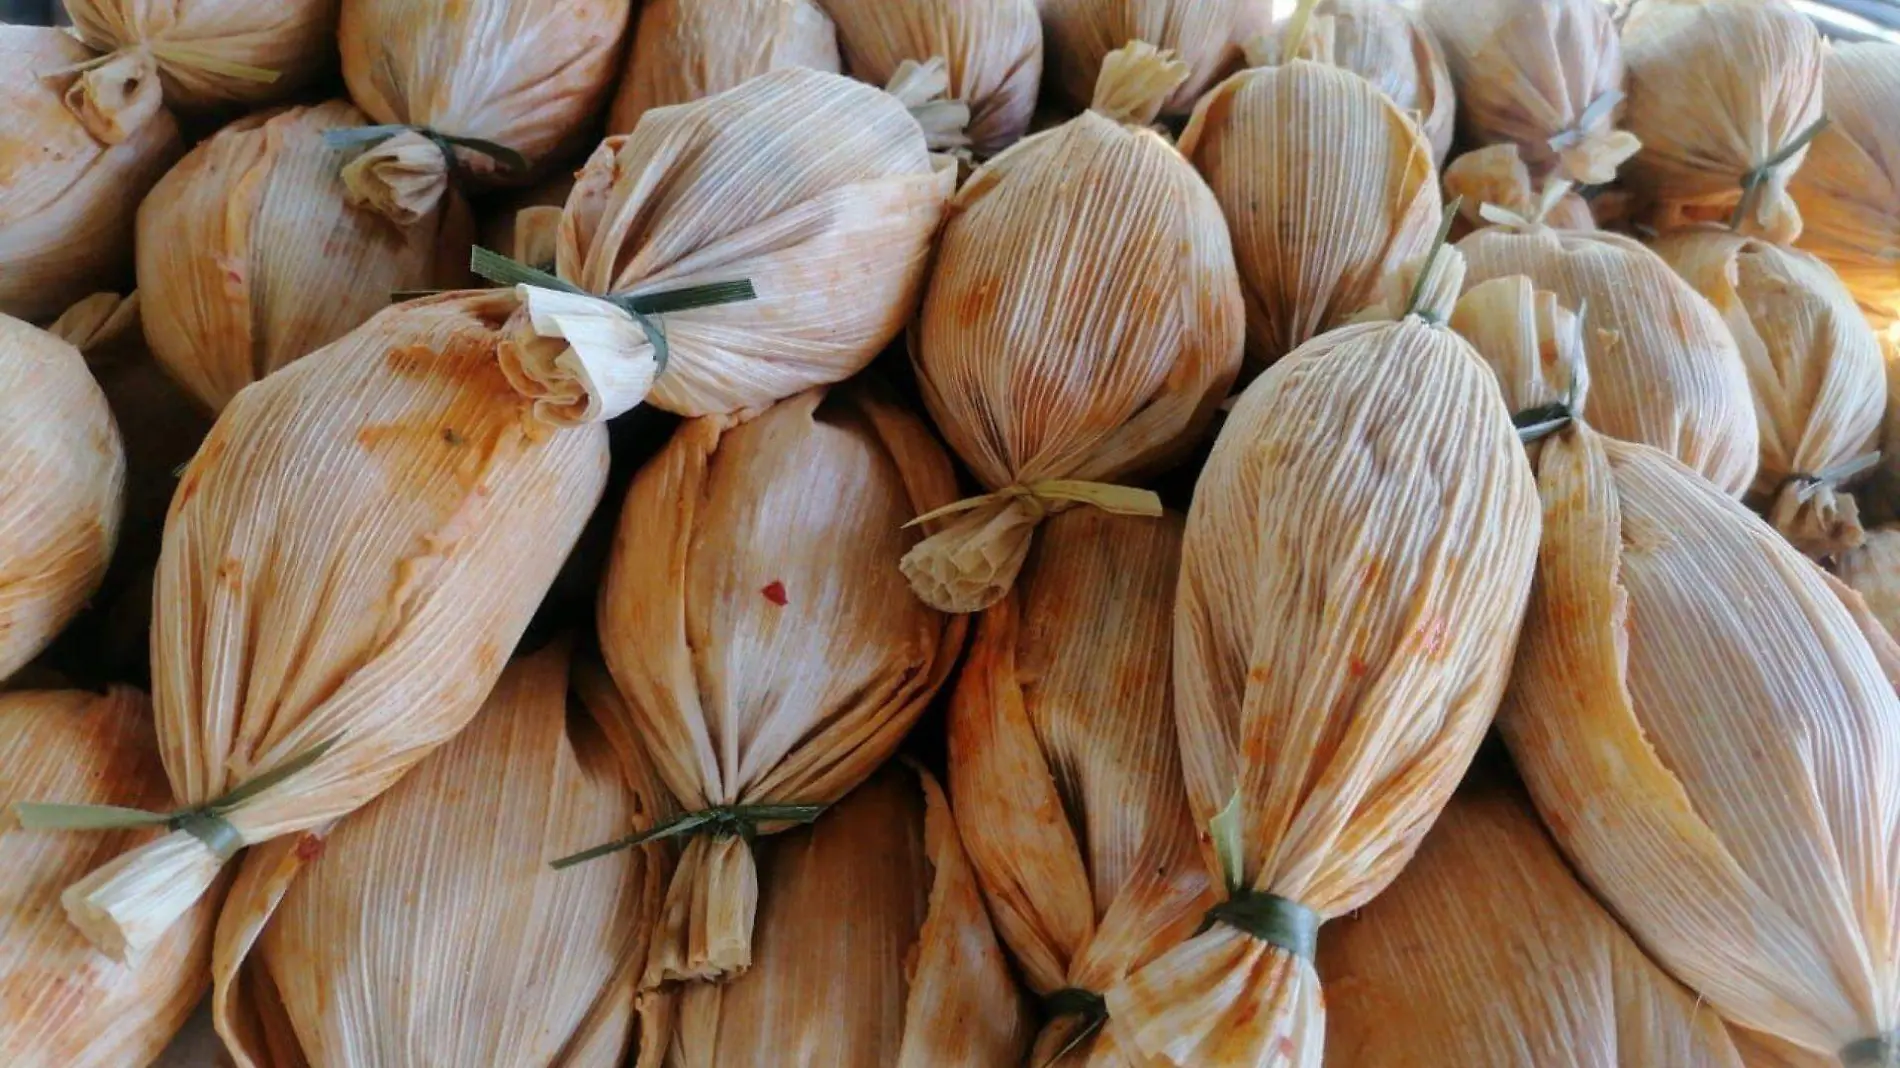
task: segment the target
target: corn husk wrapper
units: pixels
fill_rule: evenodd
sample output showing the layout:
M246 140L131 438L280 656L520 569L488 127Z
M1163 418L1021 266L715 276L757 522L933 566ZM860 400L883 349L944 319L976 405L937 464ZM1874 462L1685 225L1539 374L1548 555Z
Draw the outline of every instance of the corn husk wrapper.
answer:
M911 349L924 401L949 441L991 495L963 502L964 511L905 558L903 569L920 598L947 611L971 612L996 602L1011 585L1043 517L1079 502L1120 511L1129 490L1100 484L1164 470L1196 445L1239 368L1243 326L1239 281L1225 225L1205 183L1165 139L1141 126L1183 71L1151 48L1139 43L1109 58L1095 108L1056 129L1027 139L979 169L954 198ZM1159 503L1132 511L1158 515Z
M1488 785L1453 797L1399 880L1367 908L1334 924L1322 946L1319 965L1329 993L1327 1064L1345 1068L1521 1068L1743 1068L1719 1017L1657 966L1575 878L1521 796L1515 791Z
M1839 557L1836 570L1840 580L1859 594L1872 614L1891 635L1900 634L1900 528L1891 527L1868 531L1861 545Z
M1144 1055L1180 1068L1320 1063L1326 1016L1309 950L1314 925L1363 906L1397 875L1465 770L1497 706L1529 583L1539 530L1533 479L1493 377L1466 342L1441 325L1459 285L1460 259L1447 248L1417 287L1417 310L1400 321L1355 324L1310 343L1258 379L1239 399L1213 448L1188 518L1174 627L1175 699L1184 772L1206 864L1224 893L1210 927L1106 991L1109 1012ZM1248 933L1219 910L1266 906L1289 927L1306 926L1307 940Z
M812 825L761 841L759 922L755 965L747 974L721 985L693 985L680 994L676 1027L664 1063L669 1068L717 1068L778 1063L794 1049L802 1063L853 1068L1018 1068L1034 1029L987 915L949 807L934 779L919 768L892 765L879 772Z
M126 114L164 103L194 110L233 104L254 105L287 99L332 64L338 0L165 0L61 0L76 34L91 48L106 55L68 91L68 102L76 111Z
M1246 303L1248 374L1258 372L1312 338L1343 324L1375 300L1381 280L1427 249L1442 218L1431 144L1399 106L1357 74L1331 65L1296 59L1281 65L1247 70L1223 82L1200 101L1179 145L1207 179L1231 229Z
M1559 230L1591 231L1599 228L1591 206L1562 179L1536 186L1516 144L1507 142L1469 151L1454 159L1442 172L1442 184L1447 195L1457 198L1458 214L1449 233L1454 242L1492 224L1486 214L1500 217L1500 211L1523 221L1528 226L1532 221Z
M786 67L801 67L836 73L843 69L835 26L818 0L741 0L712 4L697 0L649 0L640 7L623 76L614 96L607 129L614 134L631 133L647 110L696 100L728 90L764 73Z
M500 357L510 380L536 397L540 415L558 423L613 417L644 401L688 417L736 412L844 379L865 367L910 317L921 291L931 243L956 178L955 160L928 152L922 127L894 95L833 74L794 68L774 71L716 96L649 116L631 136L607 138L580 172L557 233L557 273L589 293L633 295L706 283L751 281L756 299L667 315L665 328L670 355L663 371L645 331L620 308L588 297L529 287Z
M32 320L49 319L92 292L116 285L130 277L134 216L139 200L181 151L177 126L170 114L159 107L125 137L103 140L61 102L62 73L93 55L67 32L48 28L0 25L0 127L0 313Z
M1627 126L1643 146L1622 171L1625 182L1652 201L1651 224L1665 231L1704 221L1721 222L1781 244L1801 233L1802 217L1787 188L1807 151L1802 139L1823 116L1821 38L1812 21L1783 0L1644 0L1633 7L1622 37L1628 72Z
M532 403L511 390L494 365L499 329L516 303L505 290L437 297L392 308L332 345L247 389L226 408L181 480L168 520L156 584L152 661L161 753L181 804L204 807L259 776L294 769L221 817L238 844L256 844L324 824L370 801L473 716L602 492L608 461L604 427L557 432L534 418ZM117 958L140 953L205 891L229 858L187 830L177 830L110 863L69 888L62 900L70 916L104 952Z
M604 658L634 712L659 773L688 813L719 806L824 805L836 801L887 757L951 672L964 637L964 623L923 606L905 590L896 562L921 534L901 529L908 520L951 501L956 487L949 461L921 421L870 388L808 391L768 409L689 421L636 477L627 496L600 595L599 628ZM750 963L758 880L750 847L743 837L691 837L671 885L642 986L650 990L672 980L713 981L743 972Z
M1815 257L1726 231L1700 230L1666 236L1653 247L1722 313L1738 345L1753 388L1759 420L1761 455L1750 498L1795 545L1811 555L1826 556L1857 546L1863 536L1855 499L1840 486L1877 461L1886 403L1886 372L1879 341L1834 273Z
M1616 127L1623 110L1625 71L1617 28L1610 7L1596 0L1427 0L1421 10L1443 51L1456 90L1460 130L1473 145L1516 144L1539 178L1552 177L1587 185L1605 184L1641 145L1635 135Z
M1415 121L1431 144L1433 165L1441 165L1451 145L1456 107L1450 75L1436 38L1416 11L1389 0L1319 0L1307 7L1297 8L1291 18L1275 25L1267 37L1248 43L1249 66L1261 66L1301 58L1332 64L1361 75L1374 84ZM1300 41L1290 42L1288 34L1299 33Z
M972 149L980 155L994 155L1024 135L1034 113L1043 67L1043 34L1035 0L822 0L835 25L847 72L880 87L888 83L906 60L923 63L939 56L948 62L951 97L970 107L967 135Z
M154 354L212 412L222 408L244 386L333 341L388 306L392 291L426 288L435 280L437 259L466 264L471 224L459 196L447 196L420 219L390 218L351 202L337 168L344 155L324 142L324 131L366 125L365 115L344 101L240 119L191 151L155 188L139 210L138 261L144 328Z
M1145 42L1169 54L1187 66L1186 77L1168 90L1159 107L1159 114L1174 117L1187 115L1207 89L1245 64L1243 45L1271 26L1271 5L1254 0L1037 0L1044 28L1045 68L1052 89L1074 107L1090 106L1097 97L1099 80L1108 56L1134 42Z
M520 263L551 272L554 268L562 211L575 185L575 175L560 175L539 185L503 198L481 218L478 228L478 242L482 247L501 252Z
M1824 64L1825 101L1830 125L1816 137L1789 187L1804 222L1798 245L1832 265L1879 328L1900 321L1900 126L1893 121L1900 102L1900 44L1885 42L1833 43Z
M1029 986L1044 999L1069 989L1099 996L1127 974L1193 934L1212 898L1181 781L1172 710L1169 640L1181 534L1180 520L1121 517L1083 508L1050 519L1012 594L983 614L949 711L949 782L964 841L998 928ZM1052 1009L1028 1065L1082 1066L1143 1064L1114 1021Z
M573 665L565 640L512 664L467 729L425 760L395 787L327 832L281 838L248 855L218 927L216 1017L240 1068L317 1064L552 1066L620 1066L635 1035L635 987L671 860L664 844L623 852L571 870L554 870L549 861L631 828L645 828L670 803L633 735L632 715L598 667ZM638 1044L657 1050L665 1036L641 1035ZM570 685L582 698L579 711L569 712Z
M89 836L24 830L12 820L12 805L24 801L166 807L171 797L153 740L149 704L138 691L117 687L102 695L77 691L23 691L0 694L0 862L7 874L0 884L0 1060L12 1068L119 1068L150 1063L188 1016L207 985L217 895L208 895L134 966L120 965L98 954L65 920L56 899L68 881L152 835L136 830Z

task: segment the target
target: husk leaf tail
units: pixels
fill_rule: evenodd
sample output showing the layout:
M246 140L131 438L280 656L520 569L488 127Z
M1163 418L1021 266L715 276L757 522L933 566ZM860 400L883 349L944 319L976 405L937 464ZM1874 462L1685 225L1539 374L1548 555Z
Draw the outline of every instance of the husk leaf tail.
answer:
M1173 52L1160 50L1146 41L1134 40L1104 57L1090 109L1114 121L1132 125L1148 125L1155 122L1170 95L1192 75L1189 65L1177 59Z
M116 52L83 65L63 92L62 101L92 136L104 144L115 145L125 142L162 108L163 94L156 57L142 49Z
M501 370L515 391L534 401L536 417L549 424L566 427L611 419L639 405L647 397L660 370L659 356L645 328L634 317L613 304L588 295L524 285L515 287L521 304L504 328L497 354Z
M885 89L903 103L923 129L927 147L934 152L967 149L971 143L966 131L972 114L967 103L951 96L951 83L947 61L941 57L934 57L922 63L908 58L898 65Z
M1865 542L1865 531L1860 521L1857 502L1852 495L1829 482L1810 483L1799 480L1788 480L1777 492L1768 512L1769 522L1798 549L1810 556L1822 557L1857 548Z
M319 854L326 828L283 836L256 847L245 856L219 919L213 948L212 971L213 990L211 1007L213 1024L238 1068L257 1068L277 1063L271 1052L267 1006L256 1004L260 977L248 974L260 965L249 960L251 950L291 886L311 857Z
M702 836L691 838L670 881L640 988L652 992L669 982L719 982L744 973L752 963L752 935L758 899L758 872L750 843L739 836Z
M349 203L379 213L400 227L412 226L435 211L449 191L450 163L439 144L417 131L404 131L366 149L342 168L341 177Z
M1012 587L1028 553L1033 532L1046 513L1045 507L1030 497L996 499L958 517L946 527L914 546L900 561L901 570L920 599L940 611L960 613L978 612L1000 600Z
M1175 1068L1320 1068L1326 1018L1317 974L1310 962L1232 927L1218 923L1131 974L1106 992L1111 1026L1146 1057Z
M203 840L184 830L173 830L117 857L65 889L60 900L70 920L100 952L120 963L135 961L215 884L225 863Z
M560 206L536 205L521 209L516 216L512 257L518 262L550 271L557 258L558 242L563 210Z
M1558 150L1557 175L1582 185L1602 185L1614 181L1619 168L1641 149L1641 140L1627 130L1605 129L1588 134Z

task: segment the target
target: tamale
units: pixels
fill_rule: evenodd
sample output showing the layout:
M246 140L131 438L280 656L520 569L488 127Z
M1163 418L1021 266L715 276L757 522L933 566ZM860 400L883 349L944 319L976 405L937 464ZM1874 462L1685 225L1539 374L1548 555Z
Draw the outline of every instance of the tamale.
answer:
M1599 0L1425 0L1422 10L1444 53L1456 93L1461 133L1474 146L1515 143L1539 179L1552 177L1588 185L1606 184L1641 145L1634 135L1616 127L1623 112L1625 73L1619 38L1610 7Z
M65 106L60 96L69 71L93 55L67 32L48 28L0 25L0 144L0 313L32 320L49 319L90 293L123 284L132 276L134 216L139 201L182 151L177 126L170 113L156 105L116 136L92 126Z
M1272 6L1259 0L1037 0L1044 28L1045 68L1051 88L1074 107L1091 107L1098 98L1101 76L1109 56L1138 41L1175 56L1185 67L1185 76L1167 89L1154 116L1186 116L1209 87L1244 64L1243 44L1269 27Z
M418 218L398 212L390 217L351 202L338 171L338 151L323 140L326 131L361 127L368 119L346 101L241 118L196 147L156 185L139 210L137 256L144 328L154 356L204 405L215 413L245 386L338 338L390 304L391 292L427 288L436 280L438 255L457 268L467 263L471 222L461 198L451 193Z
M1759 421L1760 461L1750 493L1751 502L1798 548L1819 558L1855 547L1863 537L1857 504L1842 486L1877 465L1886 400L1886 373L1879 341L1839 279L1824 263L1809 255L1724 230L1702 229L1665 236L1652 247L1723 315L1740 350L1754 394Z
M693 832L672 881L643 982L646 990L674 980L711 981L741 973L752 960L753 916L759 885L750 844L754 834L777 830L840 798L888 757L949 675L963 643L964 621L930 610L908 594L896 562L921 535L903 524L953 499L956 484L948 459L922 422L866 385L833 392L811 390L764 410L689 420L635 478L628 492L599 598L599 636L606 662L631 707L660 775L698 824L673 828L673 834Z
M1382 91L1420 126L1431 146L1434 165L1441 165L1451 145L1456 107L1450 75L1436 37L1414 10L1391 0L1316 0L1297 5L1289 19L1275 25L1266 39L1247 43L1250 65L1259 66L1298 57L1331 63L1363 76ZM1291 33L1300 35L1298 41L1288 40Z
M1832 265L1878 327L1900 320L1900 126L1894 119L1900 112L1900 44L1884 42L1834 43L1827 52L1824 67L1825 100L1830 124L1811 142L1806 160L1790 182L1789 190L1799 208L1804 224L1798 245Z
M1013 592L982 614L949 711L949 785L967 850L1000 935L1049 1016L1029 1065L1137 1064L1116 1020L1105 1018L1102 991L1189 936L1212 902L1181 780L1172 710L1169 641L1181 532L1177 516L1154 521L1080 509L1050 519Z
M1280 65L1250 69L1224 81L1199 101L1179 146L1207 179L1231 230L1246 305L1248 374L1257 373L1311 338L1343 324L1374 300L1379 283L1406 261L1425 253L1442 218L1431 144L1400 107L1361 76L1332 65L1297 58Z
M138 691L117 687L104 695L74 691L21 691L0 693L0 869L7 873L0 881L0 1062L11 1068L119 1068L150 1063L189 1015L207 986L217 895L207 895L137 962L122 965L101 957L65 919L58 906L59 893L73 877L150 837L150 831L128 830L91 837L22 829L12 818L12 805L20 801L165 807L171 798L153 739L149 704Z
M936 782L923 770L890 765L809 826L761 842L758 941L755 965L744 975L721 985L694 984L678 994L677 1019L668 1053L639 1067L696 1068L779 1064L794 1050L799 1063L837 1068L1019 1068L1034 1029L996 939L951 813Z
M631 133L647 110L697 100L737 86L758 75L784 67L802 67L836 73L842 69L835 26L817 0L727 0L718 4L699 0L648 0L640 5L624 73L613 99L608 125L610 134Z
M67 96L74 109L99 113L158 106L159 98L176 107L198 109L231 104L253 105L285 100L334 63L334 38L338 0L163 0L61 0L78 37L103 56L89 64Z
M1900 635L1900 528L1889 527L1866 532L1862 545L1841 555L1836 566L1839 579L1862 597L1868 609L1890 635Z
M1328 994L1327 1066L1346 1068L1743 1068L1718 1015L1668 976L1577 881L1518 792L1489 783L1453 797L1397 882L1359 913L1333 923L1318 958Z
M870 362L911 316L921 291L931 244L956 178L955 160L929 153L923 129L896 96L834 74L791 68L768 73L718 95L649 115L631 135L607 138L580 172L557 233L556 274L587 294L634 297L665 287L750 282L757 299L669 314L663 355L648 332L620 306L584 295L523 285L524 305L500 354L509 379L536 396L541 415L557 422L618 415L643 401L690 418L756 407L851 376Z
M1320 1064L1326 1014L1312 958L1321 923L1364 906L1395 878L1463 774L1491 720L1507 671L1534 563L1539 529L1534 481L1494 378L1465 341L1442 324L1460 283L1457 251L1445 248L1413 282L1402 320L1354 324L1315 339L1265 373L1241 395L1214 445L1187 520L1174 626L1174 698L1184 773L1206 865L1223 901L1208 912L1208 928L1106 991L1108 1013L1143 1056L1179 1068Z
M1802 231L1801 215L1787 189L1823 119L1822 40L1812 21L1785 0L1643 0L1632 7L1621 38L1628 69L1627 127L1642 144L1622 172L1623 179L1651 203L1650 222L1665 231L1702 221L1718 222L1784 244Z
M958 503L959 516L905 557L903 567L919 597L947 611L974 612L1007 592L1043 517L1079 502L1116 511L1159 514L1151 495L1101 483L1163 471L1196 445L1237 373L1244 336L1240 285L1226 228L1205 182L1167 140L1143 126L1185 70L1139 42L1106 60L1094 108L1064 125L1026 139L980 168L953 198L926 298L909 346L925 403L950 443L990 494Z
M102 581L115 546L123 507L125 456L109 406L77 347L61 337L0 313L0 471L0 682L5 680L40 652L83 606Z
M603 490L608 458L604 426L557 430L535 419L533 403L511 390L494 363L500 328L516 304L505 290L440 296L391 308L336 342L245 389L223 412L183 476L171 507L157 574L151 660L160 749L182 810L166 815L172 832L122 856L69 887L62 900L70 917L111 957L138 954L199 898L238 849L325 824L371 800L473 717Z
M625 852L573 871L555 871L549 861L599 839L653 823L670 803L641 750L629 712L599 668L575 662L564 639L511 665L471 724L383 795L329 829L278 839L248 854L219 922L215 962L217 1023L240 1068L359 1064L390 1068L442 1064L497 1068L616 1068L631 1046L659 1050L664 1035L635 1034L635 987L671 861L664 845Z

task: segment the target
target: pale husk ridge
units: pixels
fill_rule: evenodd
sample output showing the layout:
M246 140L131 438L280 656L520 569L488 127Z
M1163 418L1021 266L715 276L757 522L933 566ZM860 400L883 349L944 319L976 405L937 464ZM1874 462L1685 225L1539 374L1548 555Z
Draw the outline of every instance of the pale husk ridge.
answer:
M1265 40L1246 43L1251 67L1300 57L1338 66L1367 78L1415 121L1431 144L1433 165L1441 165L1451 145L1456 107L1451 79L1437 38L1418 13L1402 5L1381 0L1318 0L1309 10L1275 26ZM1302 29L1300 42L1288 42L1284 37L1296 27Z
M639 6L624 72L614 96L607 126L609 134L631 133L645 113L654 108L685 103L722 92L769 71L794 66L836 73L842 69L837 29L823 7L814 0L736 0L711 5L700 0L650 0ZM876 85L884 79L869 78Z
M1825 98L1830 125L1816 137L1789 187L1805 221L1798 245L1820 257L1836 270L1878 327L1889 328L1900 316L1900 123L1895 123L1895 103L1900 100L1900 44L1883 42L1835 43L1830 47L1824 63Z
M139 65L153 75L137 92L163 98L171 106L196 109L233 104L253 105L288 99L334 61L333 38L339 0L172 0L161 4L142 0L62 0L75 32L90 48ZM81 108L110 106L113 92L89 93Z
M1121 3L1098 0L1038 0L1045 35L1045 67L1050 73L1050 84L1078 108L1093 99L1105 58L1135 41L1172 54L1187 66L1186 77L1166 95L1159 113L1171 116L1187 115L1212 85L1244 64L1242 44L1268 28L1271 18L1270 6L1253 0L1130 0Z

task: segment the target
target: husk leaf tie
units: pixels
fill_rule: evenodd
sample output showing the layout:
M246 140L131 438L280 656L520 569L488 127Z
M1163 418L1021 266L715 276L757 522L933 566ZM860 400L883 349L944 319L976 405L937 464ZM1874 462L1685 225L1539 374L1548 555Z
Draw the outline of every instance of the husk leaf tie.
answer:
M942 518L982 508L992 504L1025 500L1038 510L1038 520L1061 503L1086 504L1111 514L1152 518L1164 514L1159 495L1149 490L1081 480L1052 479L1010 486L992 493L957 501L919 516L904 525L908 529Z
M1875 450L1818 472L1790 474L1784 484L1795 486L1798 499L1805 504L1824 489L1845 483L1878 466L1882 458L1882 452Z
M325 144L334 148L365 146L372 147L404 133L415 133L429 140L440 149L450 172L459 173L465 168L455 149L464 148L493 160L497 168L505 174L521 174L529 171L529 163L521 153L505 145L483 139L450 135L426 127L403 124L383 124L361 127L329 130L324 133Z
M1104 995L1083 988L1067 987L1053 992L1042 999L1046 1015L1051 1020L1066 1016L1080 1017L1082 1024L1068 1040L1037 1067L1044 1068L1059 1062L1071 1052L1081 1046L1106 1024L1108 1009Z
M1840 1052L1840 1059L1845 1068L1895 1068L1900 1065L1900 1032L1888 1035L1866 1038L1844 1047Z
M1806 148L1811 141L1829 126L1831 120L1824 115L1770 157L1744 174L1741 183L1743 193L1729 221L1730 230L1738 231L1759 200L1761 187L1773 179L1776 170Z
M1314 960L1317 947L1317 937L1322 921L1318 912L1296 901L1263 892L1240 890L1207 911L1204 928L1219 922L1309 962Z
M552 861L550 866L558 871L623 850L666 839L699 836L719 838L739 838L748 842L756 838L761 825L770 823L787 824L810 824L829 807L823 804L761 804L717 806L680 814L659 823L649 829Z

